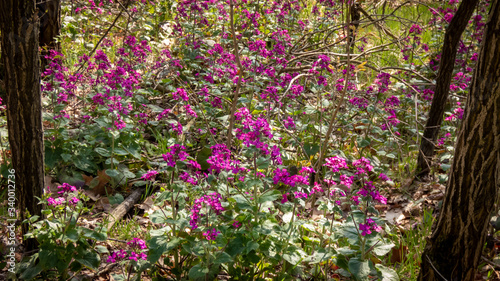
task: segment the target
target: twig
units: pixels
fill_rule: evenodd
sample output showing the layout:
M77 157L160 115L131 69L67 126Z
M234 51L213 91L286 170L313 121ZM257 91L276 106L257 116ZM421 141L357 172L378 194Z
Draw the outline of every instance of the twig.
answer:
M428 256L427 254L426 257L430 265L434 270L444 281L449 281L436 269Z
M348 89L350 78L349 80L350 72L350 44L348 43L346 44L347 62L347 66L345 80L345 85L336 108L331 117L327 133L323 142L323 145L320 151L320 155L318 160L315 165L316 175L315 180L318 181L319 179L320 171L322 167L324 158L325 157L325 153L328 147L329 138L332 133L336 117L343 103L344 98L347 92L347 87ZM350 34L350 17L346 17L348 22L346 23L347 29L347 34L346 38L349 38ZM352 4L349 4L347 14L349 14L349 10L352 8Z
M121 16L122 15L124 10L126 10L127 9L122 9L113 22L103 35L99 40L93 49L89 54L89 57L91 57L99 46L100 44L107 35L109 32L115 25L117 21ZM74 74L74 75L80 72L81 69L87 64L88 60L85 60L80 66ZM128 0L126 4L126 6L127 8L131 0Z
M239 96L239 92L243 75L243 68L240 59L238 49L238 43L234 26L234 9L233 0L230 0L230 21L231 31L233 39L233 43L234 53L238 67L239 72L237 80L238 78L237 84L232 103L230 117L229 115L230 121L227 137L227 147L230 149L232 141L232 132L234 124L234 116L236 109L237 103Z

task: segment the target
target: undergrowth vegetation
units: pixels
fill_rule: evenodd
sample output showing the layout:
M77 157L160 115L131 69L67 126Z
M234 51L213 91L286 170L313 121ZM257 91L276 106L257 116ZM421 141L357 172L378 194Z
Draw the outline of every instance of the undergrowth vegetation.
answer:
M44 206L43 217L30 217L31 237L38 239L40 251L26 258L16 271L20 279L67 280L80 275L94 278L106 267L115 280L211 280L218 279L257 280L413 280L418 272L424 237L430 235L431 211L427 211L408 229L383 217L393 193L408 193L405 181L413 175L422 131L433 94L444 31L457 8L458 1L418 3L406 2L356 3L357 21L352 21L346 2L329 0L289 1L231 0L88 1L62 1L61 51L50 50L42 84L44 113L46 172L54 182L40 201ZM477 9L461 41L451 88L451 95L436 154L440 164L433 168L438 182L445 183L456 133L482 34L485 8ZM110 228L106 213L137 188L142 191L141 206ZM4 160L1 171L6 175L10 165Z

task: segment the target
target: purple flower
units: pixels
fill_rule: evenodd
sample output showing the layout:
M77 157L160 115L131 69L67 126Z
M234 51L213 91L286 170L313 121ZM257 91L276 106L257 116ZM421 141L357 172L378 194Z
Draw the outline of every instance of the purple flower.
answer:
M367 173L372 171L373 170L373 166L371 166L370 162L371 161L363 157L361 159L353 161L353 166L355 166L357 170L356 174L367 174Z
M292 120L291 116L289 116L284 120L284 124L285 128L289 129L293 129L295 128L295 124L293 118Z
M382 229L382 227L378 226L373 219L369 218L366 219L366 224L359 224L359 229L362 231L361 235L364 236L371 234L373 230L377 232L380 232Z
M69 204L74 205L75 205L80 201L77 197L73 197L73 198L69 200Z
M165 161L166 161L168 166L174 167L176 163L176 161L183 161L187 159L188 155L184 150L187 148L183 146L178 144L175 144L169 147L169 151L167 154L163 154L162 156L164 160Z
M236 220L235 220L232 225L233 225L234 228L238 228L241 227L242 224L238 222L240 221Z
M341 157L337 156L336 156L325 159L326 161L326 163L322 165L325 166L331 169L333 173L334 172L339 172L341 168L348 169L347 163L345 159Z
M302 192L299 192L298 191L294 192L295 199L296 198L302 198L307 199L308 195L306 193Z
M454 15L452 13L448 13L446 14L445 14L444 18L446 22L450 23Z
M211 240L215 240L219 233L221 233L222 232L218 231L214 228L211 230L207 230L207 231L203 233L203 237L204 235L206 239L210 241Z
M158 173L158 172L154 170L151 170L142 175L142 179L147 181L151 181L155 180L155 178Z
M287 202L288 202L288 197L286 197L290 194L288 193L286 193L282 195L281 205L282 204L283 204Z
M384 181L390 181L390 178L386 175L384 173L380 173L379 178Z
M55 198L49 197L47 200L49 205L52 206L56 206L61 205L65 203L65 199L61 197L57 198L53 199Z
M128 242L127 241L127 245L128 245L133 248L144 249L146 249L147 248L146 243L145 241L139 238L134 238Z
M193 230L198 228L198 220L204 215L200 213L203 204L204 204L210 207L212 211L216 212L216 215L220 215L225 209L221 206L220 199L223 197L217 193L213 193L209 195L204 195L204 196L195 200L193 205L191 209L190 221L190 225Z
M422 29L418 24L414 24L410 27L409 32L410 34L414 33L415 34L420 34L422 33Z
M76 189L77 188L66 183L61 184L63 185L57 187L57 188L62 190L58 191L59 194L69 193L70 192L78 190Z
M188 102L189 98L186 91L184 89L178 88L177 88L176 92L172 93L172 96L174 100L178 100L181 99Z

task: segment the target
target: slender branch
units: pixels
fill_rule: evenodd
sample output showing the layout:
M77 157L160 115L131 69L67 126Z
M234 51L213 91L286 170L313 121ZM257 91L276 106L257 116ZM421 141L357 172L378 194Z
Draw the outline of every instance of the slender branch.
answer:
M127 2L125 6L116 17L112 24L109 27L104 34L99 40L93 49L89 54L89 57L91 57L99 46L100 44L110 31L115 25L116 23L128 6L131 0L127 0ZM83 67L87 64L88 60L84 60L82 64L80 66L75 73L75 74L80 72Z
M337 115L338 112L343 103L344 98L347 92L348 85L350 73L350 47L349 40L347 40L346 48L347 58L347 66L345 83L344 88L340 97L340 99L331 117L328 128L327 133L323 142L323 145L320 151L320 155L315 167L316 172L315 179L317 182L319 179L320 169L321 169L328 145L330 136L332 133ZM351 30L350 29L350 17L346 15L347 37L345 38L349 38ZM349 15L349 12L352 7L352 4L348 4L347 9L348 10L346 14Z
M236 38L236 34L234 26L234 9L233 0L230 0L230 24L233 41L234 56L235 56L238 68L238 77L236 89L234 93L231 109L228 132L227 137L227 147L230 148L232 141L232 132L234 125L234 116L239 96L239 91L241 86L241 82L243 75L243 68L240 59L238 49L238 39Z

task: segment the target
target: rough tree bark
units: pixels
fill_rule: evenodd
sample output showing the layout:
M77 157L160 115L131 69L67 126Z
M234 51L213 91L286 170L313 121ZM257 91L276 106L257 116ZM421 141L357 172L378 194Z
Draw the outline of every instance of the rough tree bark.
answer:
M1 58L4 65L7 115L9 141L12 154L12 163L15 170L15 180L17 205L16 207L20 212L21 221L25 219L28 211L31 215L41 215L41 208L35 196L41 197L44 184L44 159L40 84L38 40L39 26L35 5L35 0L0 0L0 30L2 34L1 45ZM31 250L36 247L35 240L25 241L25 250ZM22 224L22 231L23 235L27 232L28 228L26 224Z
M474 75L456 147L454 159L442 209L436 227L428 241L422 256L421 270L418 280L430 281L434 280L463 281L474 280L476 270L483 248L491 214L494 210L495 201L500 184L500 0L493 0L478 61Z
M448 98L450 85L454 67L458 45L462 34L465 29L472 14L479 0L463 0L460 5L457 11L446 30L442 50L441 60L439 64L439 68L436 83L436 87L424 132L421 142L417 165L417 177L422 178L429 174L430 168L429 164L434 153L435 145L443 118L446 103Z
M40 48L42 49L41 54L41 66L43 71L48 62L44 57L46 55L48 50L60 50L60 44L56 41L56 37L59 36L61 27L60 6L60 0L38 0L37 6L40 23L39 44Z

